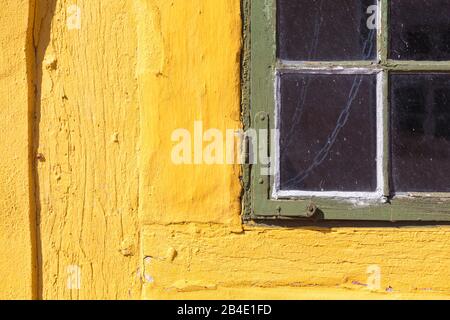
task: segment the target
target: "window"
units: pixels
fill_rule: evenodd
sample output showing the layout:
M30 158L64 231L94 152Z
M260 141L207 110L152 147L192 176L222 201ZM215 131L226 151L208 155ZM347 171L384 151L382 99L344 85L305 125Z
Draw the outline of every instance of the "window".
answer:
M259 152L266 152L270 160L266 163L257 162L247 168L249 183L247 214L253 218L294 217L333 220L426 221L450 221L450 0L245 0L246 20L246 70L248 69L248 86L244 86L244 94L249 98L243 100L248 110L248 127L260 132L268 132L266 139L259 139ZM267 148L261 148L261 141L267 141Z

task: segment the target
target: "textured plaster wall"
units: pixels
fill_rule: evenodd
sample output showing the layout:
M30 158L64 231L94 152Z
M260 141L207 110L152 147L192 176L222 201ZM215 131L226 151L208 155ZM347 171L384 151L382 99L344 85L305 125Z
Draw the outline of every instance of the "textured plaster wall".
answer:
M137 57L137 43L136 16L133 1L127 0L47 0L38 2L35 15L34 42L36 53L36 94L34 134L36 153L43 155L36 168L36 200L39 205L39 218L38 233L40 264L39 293L43 299L122 299L139 298L141 285L140 266L140 226L138 217L139 197L138 145L139 131L139 107L137 91L138 85L135 73Z
M171 161L172 131L179 128L193 129L194 121L203 121L204 128L240 129L240 85L241 13L240 0L49 0L35 1L3 0L0 23L2 52L0 67L1 126L0 201L0 298L84 299L237 298L450 298L450 227L365 228L290 228L243 225L240 218L241 202L240 167L236 165L196 165L176 166ZM381 268L381 288L373 292L369 290L367 268L373 264ZM80 28L69 28L67 23L73 14L68 8L75 3L81 12Z
M140 74L141 128L141 158L140 212L143 219L142 234L145 274L143 297L148 298L373 298L407 298L450 297L450 229L446 227L412 228L273 228L249 225L243 226L240 221L240 199L239 168L235 166L174 166L170 161L170 152L173 145L169 139L172 130L179 127L192 129L194 120L202 120L205 127L228 128L240 128L239 118L241 23L240 5L238 0L148 1L141 0L138 27L139 43L146 45L146 50L139 49L141 64ZM375 292L368 291L369 273L374 264L381 269L381 288Z
M29 137L31 118L29 111L33 103L33 97L29 71L32 69L31 60L32 51L29 46L32 28L30 28L29 11L33 12L34 8L30 2L25 0L1 1L0 20L0 99L1 103L0 110L0 297L7 299L29 299L36 296L36 273L34 231L34 210L32 174L30 170L29 148L31 143Z

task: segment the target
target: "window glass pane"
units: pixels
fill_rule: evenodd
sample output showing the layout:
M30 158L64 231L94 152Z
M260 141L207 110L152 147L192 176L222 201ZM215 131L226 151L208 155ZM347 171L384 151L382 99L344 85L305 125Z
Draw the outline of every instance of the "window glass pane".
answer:
M282 191L296 190L303 191L332 191L365 192L375 191L377 186L376 175L376 75L285 73L280 74L280 125L280 187Z
M390 58L401 60L450 60L450 0L390 0Z
M392 117L391 125L392 173L394 192L450 192L450 74L429 73L425 74L403 73L397 73L390 76L391 113Z
M370 60L374 59L376 55L376 9L370 6L376 5L376 0L277 0L278 55L280 59L298 61L309 61Z

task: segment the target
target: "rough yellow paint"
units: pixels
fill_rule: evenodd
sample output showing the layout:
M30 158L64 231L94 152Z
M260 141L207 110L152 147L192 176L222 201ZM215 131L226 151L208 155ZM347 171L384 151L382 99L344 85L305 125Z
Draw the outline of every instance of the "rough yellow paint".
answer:
M195 121L203 121L203 129L216 128L224 132L228 128L237 130L240 126L240 111L239 102L240 96L239 69L241 34L240 1L194 0L186 1L136 0L136 9L138 13L139 59L137 72L140 84L141 136L141 155L140 210L145 224L168 224L188 221L239 224L240 203L239 166L210 165L198 165L176 166L171 162L172 132L181 127L193 132Z
M144 286L143 297L148 299L169 298L294 299L298 298L341 299L353 299L450 298L450 228L373 228L295 229L242 226L240 219L240 201L239 168L234 166L174 166L170 160L170 151L174 144L170 140L171 132L178 127L193 130L193 121L202 120L205 128L239 128L239 63L241 19L239 0L147 1L142 0L139 7L140 43L148 44L139 48L142 62L139 74L141 105L141 176L140 211L143 218L142 235L144 259ZM368 267L378 265L381 269L381 288L376 293L368 290Z
M144 293L146 298L173 297L214 299L222 294L226 297L236 299L269 298L273 299L294 298L368 298L383 299L443 297L449 298L450 259L449 254L448 228L434 228L430 230L412 229L363 229L341 228L327 229L246 227L242 233L236 233L223 226L200 224L188 224L172 226L148 226L144 228L144 253L146 257L145 274L151 281L145 285ZM373 293L368 289L368 266L377 265L381 268L381 288ZM174 260L167 254L171 249L177 252Z
M202 121L205 130L215 128L222 130L240 128L240 79L241 11L239 0L44 0L38 1L4 0L0 16L0 40L3 50L0 60L1 97L0 186L0 298L83 299L218 299L385 299L450 298L450 227L380 228L284 228L241 224L239 165L176 165L171 162L172 131L184 127L192 132L195 121ZM381 288L370 291L368 268L374 265L381 269ZM79 29L73 18L79 8Z
M29 155L30 145L29 135L31 119L29 111L33 103L32 87L30 82L32 66L32 51L28 45L31 41L30 14L34 9L29 1L21 0L2 1L0 13L0 97L1 101L0 112L0 281L0 299L30 299L36 296L35 288L36 272L34 221L33 185Z
M43 156L37 167L37 200L39 204L40 279L39 296L44 299L127 299L140 297L140 259L138 209L138 166L139 108L137 98L137 82L135 77L136 55L136 24L132 1L126 0L77 1L63 0L38 1L36 15L35 38L37 71L36 82L38 103L35 108L37 119L34 130L37 152ZM76 9L68 9L75 4L79 7L79 29L77 25Z

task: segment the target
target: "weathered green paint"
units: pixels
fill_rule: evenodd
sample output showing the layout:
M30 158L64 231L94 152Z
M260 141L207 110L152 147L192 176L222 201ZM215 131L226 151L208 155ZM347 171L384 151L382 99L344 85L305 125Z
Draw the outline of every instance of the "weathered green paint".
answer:
M379 62L384 65L388 58L389 35L388 32L388 21L389 11L388 0L378 0L378 4L381 8L379 14L380 16L378 22L380 23L378 31L377 44L379 58Z
M390 71L410 72L415 71L450 71L450 62L435 62L393 61L388 59L388 0L380 0L382 10L381 15L381 29L377 35L379 61L304 62L300 65L284 64L276 59L276 0L242 0L244 26L243 30L244 48L242 56L242 117L245 129L271 129L275 128L274 118L275 102L275 73L277 69L302 69L313 68L332 69L338 67L361 68L383 72L383 82L384 144L384 177L386 182L385 193L389 195L389 140L389 110L388 95L389 91L388 76ZM445 194L435 194L431 196L416 195L415 197L403 198L396 197L389 203L372 202L358 203L342 199L328 199L312 197L307 199L275 200L271 199L271 188L273 184L273 177L261 176L261 164L250 166L244 166L244 182L243 211L245 220L268 219L277 219L338 220L386 221L421 221L425 222L450 221L450 197Z
M243 129L247 130L251 128L250 103L250 43L251 39L250 26L250 12L251 0L242 0L241 2L242 22L243 20L242 31L243 46L241 54L241 120L243 124ZM251 213L251 181L250 166L245 164L243 166L242 184L243 190L241 197L242 199L242 209L243 217L249 216Z

